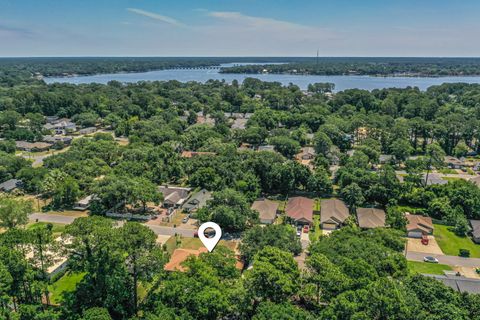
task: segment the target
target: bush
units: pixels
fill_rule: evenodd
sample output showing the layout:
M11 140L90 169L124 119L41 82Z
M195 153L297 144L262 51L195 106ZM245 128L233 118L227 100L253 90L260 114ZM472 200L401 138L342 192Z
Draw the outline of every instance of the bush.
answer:
M470 251L467 249L460 249L459 252L459 256L462 257L466 257L466 258L470 257Z

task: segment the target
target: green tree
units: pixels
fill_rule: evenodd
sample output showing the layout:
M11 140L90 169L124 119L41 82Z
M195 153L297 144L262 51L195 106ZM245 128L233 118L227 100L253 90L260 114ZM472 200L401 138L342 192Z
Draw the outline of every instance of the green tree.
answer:
M298 292L299 288L299 284L298 279L300 275L297 264L291 253L283 251L274 247L267 246L257 253L254 258L253 265L253 269L248 272L245 277L245 284L248 291L256 301L284 302Z
M349 207L351 213L355 213L358 206L362 204L365 200L362 189L355 183L352 183L341 190L341 193L342 197L345 201Z
M28 217L33 211L32 202L29 200L18 199L8 196L0 197L0 227L11 229L21 225L25 225L28 221Z

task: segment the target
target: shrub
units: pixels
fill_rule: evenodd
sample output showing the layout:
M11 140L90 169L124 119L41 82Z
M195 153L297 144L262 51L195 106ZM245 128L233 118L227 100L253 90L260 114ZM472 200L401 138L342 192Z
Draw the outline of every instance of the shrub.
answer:
M459 256L462 257L466 257L466 258L470 257L470 251L467 249L460 249L459 252Z

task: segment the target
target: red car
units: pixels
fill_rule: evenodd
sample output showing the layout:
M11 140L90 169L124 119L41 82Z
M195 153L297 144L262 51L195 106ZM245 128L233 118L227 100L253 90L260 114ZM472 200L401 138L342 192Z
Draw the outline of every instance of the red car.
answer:
M309 226L307 225L305 225L303 229L304 234L305 233L308 233L309 231Z

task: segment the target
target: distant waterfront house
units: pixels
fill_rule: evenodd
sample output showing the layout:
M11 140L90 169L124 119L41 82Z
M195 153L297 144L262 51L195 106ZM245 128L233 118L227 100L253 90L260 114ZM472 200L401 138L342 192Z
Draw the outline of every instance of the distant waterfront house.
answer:
M163 195L164 200L163 205L166 209L172 207L177 208L181 206L185 202L189 195L191 188L178 187L165 185L160 187L159 186L159 190Z
M345 221L350 215L347 207L344 202L338 199L327 199L321 201L321 207L320 220L321 228L327 230L333 230L339 228Z
M52 145L51 143L41 142L37 142L33 143L25 141L16 141L16 148L19 150L29 152L41 152L49 150Z
M470 222L472 229L472 237L474 241L475 242L480 244L480 220L470 220Z
M314 200L309 198L303 197L293 197L288 200L285 210L286 215L294 220L297 224L304 225L311 225L313 222L313 212Z
M371 208L359 208L355 211L357 211L357 220L360 228L372 228L385 227L385 223L386 217L385 211L381 209Z
M21 180L15 179L10 179L0 184L0 191L5 192L11 192L20 187L22 187L23 184Z
M423 235L432 235L434 230L433 222L431 218L419 215L405 214L408 222L406 227L408 236L414 238L419 238Z
M91 203L94 198L94 196L92 195L90 195L86 197L82 199L81 199L76 203L75 204L73 208L75 210L82 210L80 211L86 210L89 208Z
M259 199L252 204L251 209L256 211L260 213L259 214L260 222L263 224L271 224L275 221L279 204L278 202L273 201L266 199Z
M209 200L213 197L211 192L206 190L207 189L203 189L193 195L183 204L182 209L187 212L191 212L199 209L205 206L208 200Z

